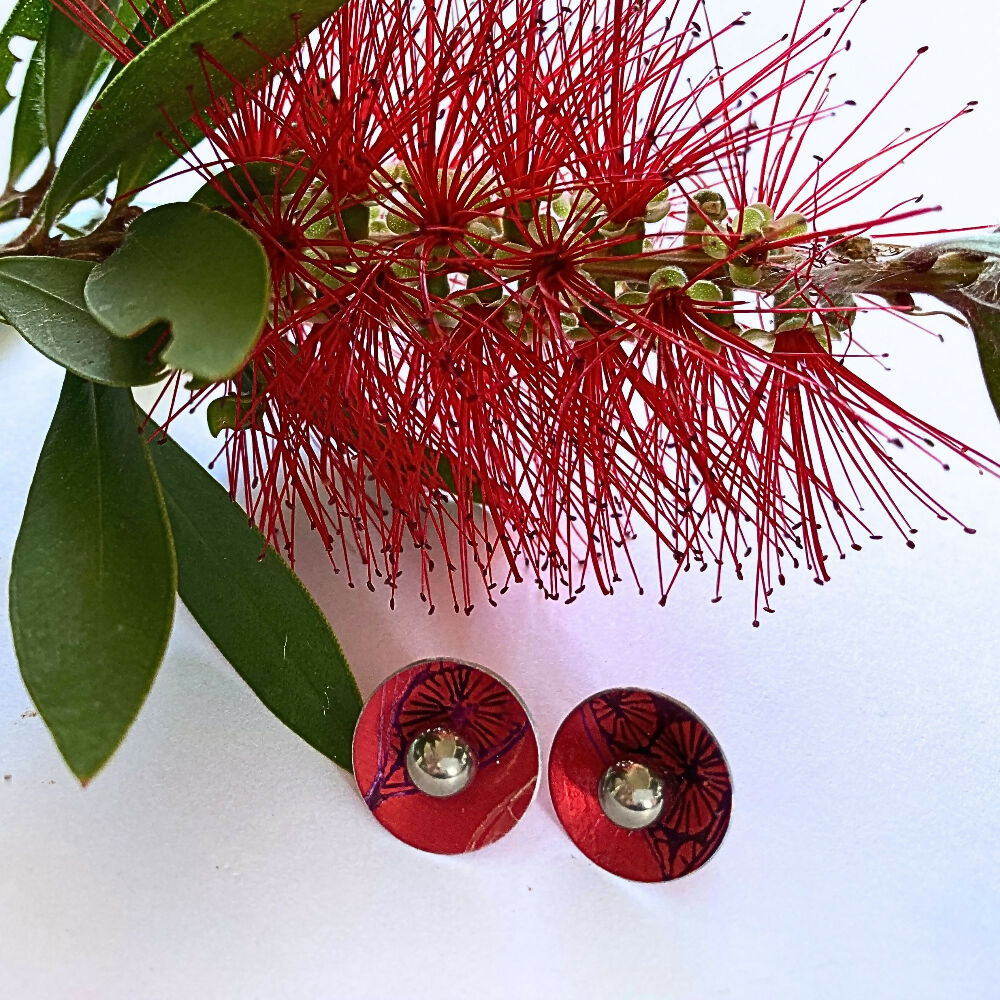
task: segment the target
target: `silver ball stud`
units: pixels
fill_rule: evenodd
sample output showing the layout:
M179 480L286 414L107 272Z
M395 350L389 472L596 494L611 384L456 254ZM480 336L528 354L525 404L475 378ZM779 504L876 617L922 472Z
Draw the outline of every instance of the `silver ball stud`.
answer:
M406 759L407 772L414 785L422 792L436 798L450 797L464 790L470 784L475 772L475 761L469 745L455 733L445 729L438 728L426 731L415 738L408 748Z
M599 802L606 816L619 827L630 830L638 830L647 828L658 820L663 810L665 801L663 780L654 772L644 765L630 761L623 761L613 765L606 770L599 783Z

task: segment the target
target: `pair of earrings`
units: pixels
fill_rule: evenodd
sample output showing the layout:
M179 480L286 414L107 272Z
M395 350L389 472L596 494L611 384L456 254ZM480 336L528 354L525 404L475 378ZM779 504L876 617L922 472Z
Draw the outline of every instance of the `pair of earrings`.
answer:
M366 703L354 732L353 771L363 799L377 820L397 838L421 850L444 854L468 853L497 841L514 827L533 800L540 769L539 744L524 704L505 682L481 666L447 658L412 663L386 680ZM718 743L705 724L685 706L664 695L636 688L618 688L595 694L576 707L561 724L551 749L548 771L550 792L556 815L576 847L595 864L620 877L643 882L671 881L703 866L720 846L728 827L732 801L731 775Z

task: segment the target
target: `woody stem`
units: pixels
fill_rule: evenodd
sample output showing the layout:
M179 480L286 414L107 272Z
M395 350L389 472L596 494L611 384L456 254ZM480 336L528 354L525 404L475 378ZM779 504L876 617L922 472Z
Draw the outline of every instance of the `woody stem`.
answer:
M768 266L752 291L770 293L787 288L790 294L799 286L807 284L829 295L846 294L867 294L887 298L905 294L928 294L938 297L973 283L981 276L988 263L983 255L968 253L937 254L926 248L915 248L892 256L868 260L839 261L807 268L807 258L797 254L781 264ZM679 251L619 260L603 259L586 263L586 270L593 275L621 280L647 280L657 269L668 266L679 267L692 278L704 276L723 286L731 284L723 276L705 272L715 263L699 252Z

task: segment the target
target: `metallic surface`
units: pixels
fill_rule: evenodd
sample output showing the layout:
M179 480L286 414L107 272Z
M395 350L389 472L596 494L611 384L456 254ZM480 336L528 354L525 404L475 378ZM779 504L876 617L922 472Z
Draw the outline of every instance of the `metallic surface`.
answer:
M469 745L459 736L450 730L438 728L426 731L412 740L407 753L406 764L407 772L414 785L427 795L438 798L450 797L465 790L473 778L475 771L475 762Z
M628 761L616 763L607 769L599 782L598 795L601 806L606 816L620 828L632 830L644 829L658 820L664 808L664 783L660 777L643 764Z

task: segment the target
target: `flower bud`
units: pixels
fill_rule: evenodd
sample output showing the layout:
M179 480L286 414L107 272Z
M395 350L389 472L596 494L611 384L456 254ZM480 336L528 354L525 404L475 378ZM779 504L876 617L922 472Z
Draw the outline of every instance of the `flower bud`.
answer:
M645 234L645 222L641 219L634 219L622 225L608 221L601 227L600 232L602 236L616 238L628 237L620 242L609 248L610 253L616 256L631 256L642 252Z
M503 308L502 319L504 323L510 331L516 333L520 332L525 324L523 322L523 312L520 306L513 301L509 301Z
M237 414L238 400L235 394L214 399L209 403L206 411L206 418L209 430L213 437L217 437L224 429L235 430L237 426Z
M748 209L757 212L763 216L765 224L773 221L775 217L774 211L771 207L764 203L755 203L747 207Z
M701 331L696 331L697 338L706 349L715 354L721 353L722 345L718 340L708 334Z
M460 318L456 312L441 310L434 310L433 315L434 321L439 328L445 331L450 331L456 329L460 322Z
M556 216L563 219L567 218L570 212L572 202L568 194L563 192L549 202L550 209Z
M759 238L762 235L764 226L771 220L767 219L764 213L753 207L749 207L744 210L743 216L742 233L745 237Z
M718 192L706 189L695 193L692 199L700 209L699 218L704 217L716 223L725 220L728 214L728 207L724 196Z
M574 341L579 341L588 338L585 336L587 332L581 321L581 317L574 313L560 313L560 323L563 335L568 339Z
M781 240L792 239L809 233L808 224L806 217L798 213L790 213L766 224L763 229L763 235L770 240Z
M450 293L450 282L447 273L438 273L427 275L427 287L429 295L442 299L446 298Z
M479 271L473 271L467 274L466 287L469 293L480 303L494 303L501 299L503 292L501 285L484 273Z
M726 288L720 288L721 298L720 303L724 308L716 310L704 310L703 315L706 320L724 329L731 329L736 327L737 323L734 311L735 305L732 292Z
M738 263L735 259L729 263L728 267L730 278L735 285L745 288L753 288L760 282L763 276L763 269L759 266Z
M772 353L774 349L776 340L776 333L760 329L745 329L740 332L741 338L759 349L767 353Z
M649 287L651 291L657 291L665 289L675 289L683 287L689 282L686 274L681 268L674 266L667 266L654 271L649 280Z
M724 196L714 191L708 190L703 190L694 194L691 199L692 203L687 215L686 226L685 244L689 246L698 245L702 243L701 234L709 228L709 224L718 224L725 220L728 214L727 206Z
M599 234L606 237L616 237L624 235L629 231L629 227L634 223L631 219L624 222L620 222L607 218L599 227Z
M783 321L776 327L775 332L777 334L787 333L799 331L810 328L810 324L807 317L797 315Z
M411 259L405 262L399 261L394 262L389 266L394 276L406 281L411 281L416 279L419 275L419 268L416 261Z
M801 295L795 295L782 302L775 300L776 311L776 322L780 322L779 329L800 329L810 325L811 321L813 306L811 302Z
M327 215L322 215L306 225L304 232L306 239L310 241L325 239L333 228L335 224L335 219Z
M848 330L853 326L857 313L856 299L850 293L837 293L828 296L824 296L820 299L817 310L824 324L838 333Z
M703 302L720 302L724 300L724 295L722 289L713 282L705 280L700 280L693 283L687 291L688 296L693 299Z
M340 213L341 227L345 238L352 242L367 238L370 230L371 216L370 206L366 203L357 203L341 208Z
M715 235L710 235L703 238L701 248L706 255L714 259L723 260L729 256L731 251L728 245L719 237Z
M399 185L409 188L413 187L412 175L407 167L401 163L396 163L389 171L392 181Z
M393 233L397 235L406 235L415 232L418 227L411 219L389 212L386 216L385 223L388 229Z
M520 201L516 205L505 208L501 222L504 237L508 242L520 245L525 245L525 236L529 222L535 218L537 211L535 204L531 201Z
M471 221L467 228L470 235L469 242L478 249L484 249L496 243L502 237L502 228L499 220L491 216L482 216Z
M537 244L550 242L558 238L561 228L561 223L557 216L543 213L536 218L527 223L526 231L530 239Z
M671 207L671 203L668 189L664 189L647 203L643 221L648 224L656 223L661 221L669 215Z

